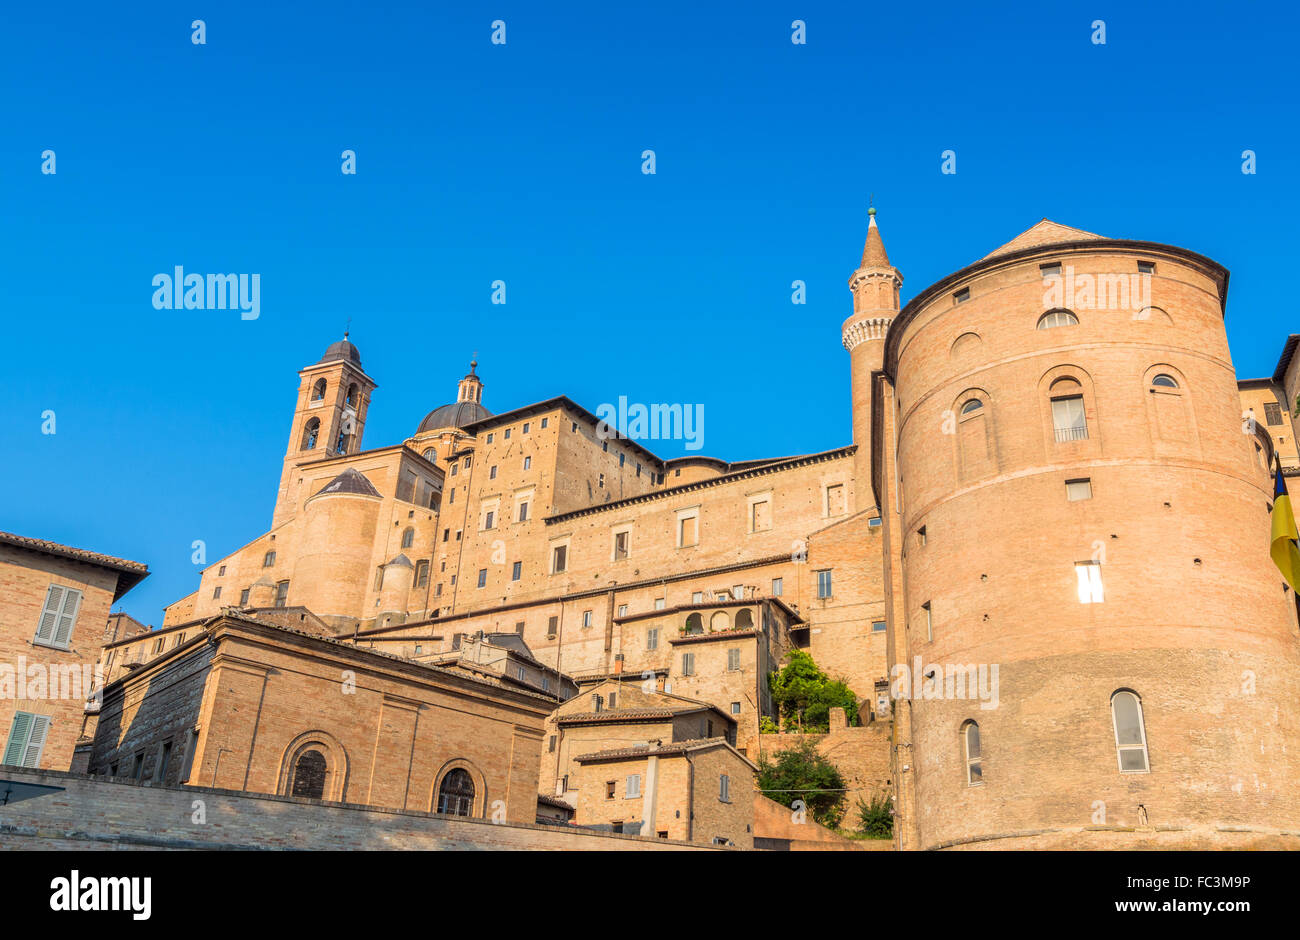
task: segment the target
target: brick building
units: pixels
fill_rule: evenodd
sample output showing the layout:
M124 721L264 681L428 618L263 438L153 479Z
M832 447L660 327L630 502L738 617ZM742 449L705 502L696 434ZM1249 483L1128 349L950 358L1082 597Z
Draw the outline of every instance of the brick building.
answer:
M0 532L0 763L43 769L66 770L73 766L74 750L82 734L87 701L102 682L98 667L104 642L118 632L129 632L130 627L110 619L110 607L149 573L143 564L43 540Z

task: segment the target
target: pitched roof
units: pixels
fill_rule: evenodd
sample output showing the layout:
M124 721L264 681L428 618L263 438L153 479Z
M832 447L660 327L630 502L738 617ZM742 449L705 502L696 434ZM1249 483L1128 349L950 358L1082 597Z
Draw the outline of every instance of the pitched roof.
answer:
M1278 385L1283 385L1286 371L1289 367L1300 339L1300 334L1292 334L1288 337L1271 379Z
M580 763L608 760L615 760L654 756L677 756L696 751L722 747L732 751L738 758L757 771L757 766L744 755L740 754L725 738L696 739L666 744L653 745L649 744L604 750L575 756L573 760Z
M860 268L877 267L891 267L875 218L874 209L870 213L869 225L862 258Z
M1045 218L1035 225L985 256L979 260L984 260L1023 249L1037 247L1057 242L1070 242L1082 240L1109 240L1104 236L1056 223Z
M330 495L359 495L379 497L380 493L366 477L354 468L348 467L316 493L315 496Z
M21 536L13 533L0 531L0 544L5 544L35 552L79 561L120 572L112 600L117 600L149 574L148 568L145 564L77 548L46 540Z

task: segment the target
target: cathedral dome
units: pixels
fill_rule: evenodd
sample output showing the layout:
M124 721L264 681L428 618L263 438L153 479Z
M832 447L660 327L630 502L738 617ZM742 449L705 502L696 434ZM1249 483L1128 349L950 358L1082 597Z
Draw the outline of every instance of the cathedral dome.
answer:
M459 401L438 407L425 416L417 430L417 434L437 429L451 427L462 428L476 421L492 416L490 412L478 402L470 401Z
M361 359L359 351L356 346L349 341L345 332L344 339L330 345L321 359L319 363L341 360L348 361L357 366L361 367Z

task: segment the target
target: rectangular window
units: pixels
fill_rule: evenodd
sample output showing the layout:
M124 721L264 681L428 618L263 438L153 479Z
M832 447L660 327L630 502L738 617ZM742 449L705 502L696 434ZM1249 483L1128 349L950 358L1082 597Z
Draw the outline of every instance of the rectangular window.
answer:
M51 717L24 712L15 712L4 751L0 763L27 768L38 768L41 756L51 723Z
M587 610L582 613L582 626L584 629L592 627L593 622L593 611Z
M38 626L34 640L35 644L65 649L69 647L72 633L82 599L82 591L58 585L52 584L48 587L44 606L38 621Z
M646 650L654 650L658 648L659 634L660 630L656 627L647 629L646 646Z
M872 626L872 632L882 632L886 631L887 627L886 621L873 621Z
M248 607L251 589L242 589L239 603L240 607Z
M213 599L220 599L221 595L222 586L217 586L214 590L213 595Z
M1078 501L1091 499L1092 493L1091 483L1089 478L1081 478L1083 479L1068 480L1066 482L1067 501Z
M1154 274L1155 270L1155 263L1147 261L1138 261L1137 264L1138 272L1142 274Z
M286 580L277 583L277 586L274 606L278 608L282 608L286 606L287 602L287 598L290 582Z
M917 531L918 539L920 545L924 547L927 543L927 530L925 526L921 526Z
M729 649L727 652L727 671L739 671L741 667L740 664L740 649Z
M428 560L422 560L417 563L416 568L415 586L418 588L426 587L428 583L430 564Z
M510 439L512 431L511 427L504 430L503 439Z
M817 578L817 597L820 599L828 599L832 597L832 572L830 569L822 570L816 572Z
M626 616L628 611L628 605L624 604L618 606L618 611L617 616L621 618Z
M528 434L530 431L530 422L524 422L522 426L521 434Z
M529 503L526 501L519 503L518 522L524 522L528 520L529 508Z
M515 628L517 635L523 636L525 630L525 626L526 622L521 621L516 623Z
M604 488L605 482L605 478L602 472L598 477L598 488Z
M490 510L485 513L484 528L485 530L489 530L494 527L495 517L495 512Z
M1282 417L1279 403L1275 402L1266 402L1264 406L1266 418L1266 424L1270 426L1278 426L1282 424Z
M444 543L448 542L450 537L450 529L445 527L442 539Z
M783 592L783 578L773 578L771 584L771 592L772 596L777 597L782 596Z
M963 288L953 294L954 304L959 304L968 301L970 298L970 288Z
M719 800L723 802L730 802L729 793L729 775L721 775L720 779Z
M616 786L616 782L611 780L606 782L605 787L606 792L605 793L606 798L611 800L615 798Z
M548 753L554 753L556 749L556 742L557 738L556 735L550 735L548 742Z
M698 538L698 518L695 514L687 517L679 517L678 526L678 547L688 547L697 544Z
M553 638L556 636L558 627L558 616L552 616L548 617L548 638Z
M531 468L531 456L525 456L523 464L523 469L526 471Z
M548 417L544 417L541 419L540 426L542 429L546 429L548 427L549 419Z
M682 657L681 675L686 676L690 676L695 674L694 653L684 653Z
M276 551L267 551L264 556L263 567L270 567L274 566L276 558Z
M443 592L443 584L440 582L435 585L435 596L441 596Z
M486 443L491 444L494 440L494 433L489 433L486 439Z
M219 567L218 576L225 576L227 566L223 565Z
M162 746L158 769L154 777L160 784L165 782L165 775L169 764L172 747L172 742L165 742Z
M1104 601L1104 594L1102 585L1101 566L1096 562L1090 561L1075 564L1077 584L1077 592L1080 603L1100 603Z
M567 546L561 545L555 547L553 551L553 558L552 573L561 573L566 570L567 556Z
M628 556L628 532L619 532L614 534L614 560L626 559Z
M738 701L734 701L730 703L730 711L732 715L739 715L741 712L741 703Z
M1058 261L1054 263L1046 263L1040 265L1040 272L1043 277L1059 277L1061 274L1061 265Z
M654 604L654 610L660 610L665 609L666 599L661 597L662 598L656 598Z
M703 602L703 591L697 591L692 594L692 604L698 604Z
M511 581L519 581L521 577L522 564L521 561L514 561L512 568L512 572Z
M487 574L487 569L479 569L478 576L477 587L482 588L486 586Z
M492 465L489 469L489 480L496 480L498 468L497 465Z
M1052 413L1056 441L1061 442L1081 440L1088 438L1088 432L1082 395L1052 399Z
M633 775L628 775L626 779L625 792L625 797L629 799L641 798L641 777L638 773Z

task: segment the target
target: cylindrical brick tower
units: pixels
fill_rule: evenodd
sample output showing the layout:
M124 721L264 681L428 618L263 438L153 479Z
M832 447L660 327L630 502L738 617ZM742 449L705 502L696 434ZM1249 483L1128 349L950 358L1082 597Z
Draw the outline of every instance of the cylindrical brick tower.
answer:
M875 218L876 211L873 206L869 211L869 226L861 263L849 279L849 287L853 294L853 314L842 324L842 344L850 352L853 419L853 441L857 448L854 463L854 512L871 507L871 375L881 368L885 338L891 321L898 313L902 274L890 264Z
M892 321L883 357L897 400L897 500L893 539L902 545L902 624L907 652L909 737L899 764L915 847L1038 848L1300 846L1300 651L1293 600L1268 555L1271 486L1251 428L1244 428L1224 324L1228 271L1209 259L1175 246L1107 239L1045 221L1003 248L927 288Z

